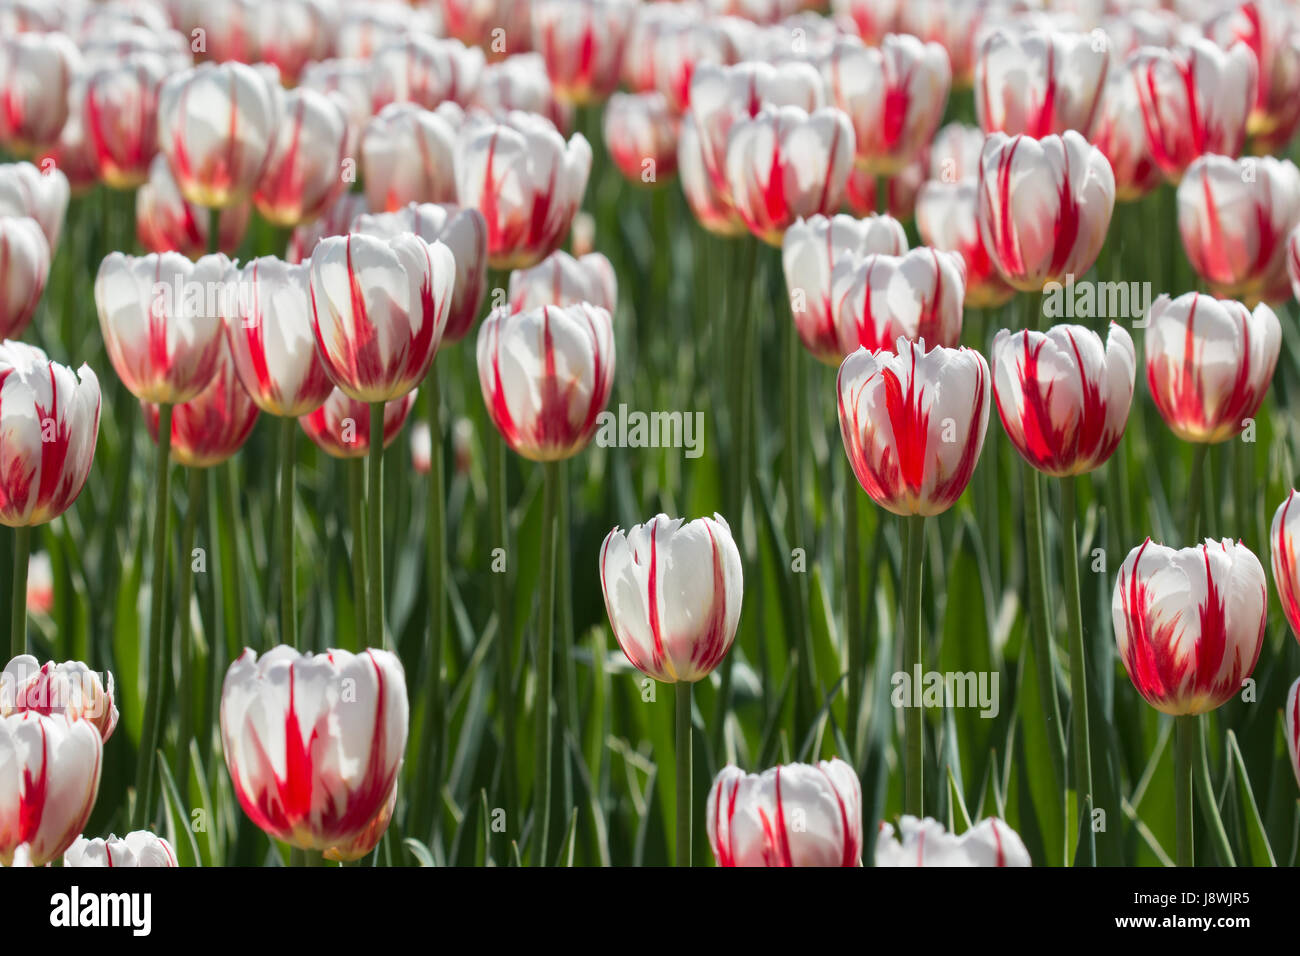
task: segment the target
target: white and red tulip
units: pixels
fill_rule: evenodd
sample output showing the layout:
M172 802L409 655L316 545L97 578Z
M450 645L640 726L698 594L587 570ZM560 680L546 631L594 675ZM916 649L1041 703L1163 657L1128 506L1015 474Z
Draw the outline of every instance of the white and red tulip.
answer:
M614 93L604 107L603 132L609 153L620 173L630 182L651 185L670 179L676 173L678 164L678 121L671 111L663 94L653 91L639 94Z
M431 111L447 100L464 107L473 102L485 63L483 51L454 39L440 39L417 33L407 33L386 41L376 49L370 59L372 111L377 113L386 105L396 102L411 103Z
M68 36L59 32L28 32L4 36L0 41L0 142L15 152L27 154L36 149L56 142L69 114L69 90L80 61L79 51Z
M434 111L409 103L394 103L385 107L367 123L361 141L361 160L365 178L365 194L368 207L375 212L394 212L411 203L446 203L455 201L457 193L454 159L459 126L463 119L455 105Z
M1061 31L1045 32L1034 30L1018 32L995 29L985 37L974 64L975 103L980 125L987 133L1001 132L1011 136L1022 135L1039 138L1072 130L1085 132L1090 129L1110 65L1109 46L1102 36Z
M369 407L366 403L349 397L339 389L335 387L323 405L299 419L300 425L311 440L322 450L333 457L343 459L355 459L367 457L370 445L370 430ZM383 444L386 449L401 430L413 406L418 393L417 389L385 404Z
M122 60L99 66L93 70L79 87L80 120L95 157L99 175L111 188L134 189L146 180L152 159L158 154L157 122L160 90L170 68L165 58L155 53L139 53Z
M62 715L70 721L84 720L92 724L106 744L118 723L119 713L115 703L115 682L111 672L97 673L78 661L40 663L32 655L21 655L11 660L0 676L0 718L29 711L45 716Z
M889 823L881 822L876 842L875 867L1030 867L1031 859L1023 841L1006 823L997 818L986 818L959 836L947 832L941 823L931 818L920 819L906 814L900 818L897 830Z
M1124 202L1135 201L1155 189L1162 180L1162 174L1151 153L1141 109L1136 76L1132 70L1111 70L1092 128L1090 139L1110 163L1116 186L1116 200Z
M26 329L39 303L48 279L51 263L51 254L48 242L38 223L29 217L0 216L0 340L19 337Z
M349 120L340 99L309 89L295 89L285 94L281 121L275 131L266 165L256 185L253 200L263 217L277 226L292 226L317 217L328 208L347 187L344 164L349 144Z
M176 252L195 261L207 253L210 218L207 210L187 200L182 196L165 157L160 155L151 162L148 178L136 191L136 235L142 247L153 253ZM220 210L218 220L218 250L233 255L243 238L250 218L250 205L245 202Z
M879 350L891 351L901 338L913 342L921 340L952 349L960 343L965 292L965 265L960 255L921 246L898 256L871 254L859 260L841 256L832 269L831 290L832 316L838 333L840 354L847 356L861 346L871 352Z
M593 252L576 258L558 249L535 267L512 272L509 279L508 302L511 312L519 312L548 305L567 306L585 302L604 309L612 315L617 305L617 278L612 263L602 254Z
M1015 291L1002 277L984 246L977 219L979 198L977 180L964 179L956 182L926 181L917 194L915 215L918 232L927 246L960 255L965 265L965 305L976 308L987 308L1005 304Z
M70 187L68 177L58 168L40 169L27 161L9 164L0 164L0 215L33 218L39 223L53 253L57 248L70 198Z
M557 96L570 103L579 104L597 103L607 98L617 87L625 43L637 5L631 0L536 0L531 5L532 47L544 58Z
M179 866L175 852L166 839L150 831L132 831L122 838L111 835L106 839L88 839L83 836L78 837L63 855L63 867L161 868L174 868Z
M1282 609L1294 635L1300 641L1300 565L1297 561L1297 546L1300 542L1300 493L1292 489L1285 500L1275 512L1270 530L1271 558L1275 584Z

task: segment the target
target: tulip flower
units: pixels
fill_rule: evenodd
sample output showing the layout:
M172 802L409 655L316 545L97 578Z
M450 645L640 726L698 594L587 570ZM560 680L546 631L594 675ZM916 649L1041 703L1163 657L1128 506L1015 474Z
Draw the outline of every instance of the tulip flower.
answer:
M1247 132L1252 138L1254 150L1262 153L1282 151L1294 134L1300 121L1300 37L1296 32L1300 22L1293 8L1283 3L1255 0L1246 0L1224 9L1205 25L1206 35L1228 49L1238 40L1248 46L1256 57L1258 68L1254 103L1247 121Z
M981 238L995 266L1009 284L1022 291L1040 290L1047 282L1064 280L1068 275L1082 276L1092 266L1105 239L1114 205L1115 183L1111 168L1103 155L1074 130L1067 130L1062 137L1053 135L1038 139L994 133L988 137L982 154L978 190L979 201L977 217Z
M210 218L206 210L184 199L172 175L165 157L159 155L151 162L148 179L136 191L136 233L138 241L147 250L154 253L177 252L195 261L206 254L209 244ZM242 240L250 218L250 207L246 203L219 210L217 249L228 254L234 253Z
M1252 305L1261 300L1275 302L1287 299L1288 289L1285 267L1285 245L1288 235L1300 222L1300 171L1291 161L1265 157L1251 157L1239 160L1214 155L1200 157L1189 166L1177 192L1179 229L1184 250L1191 264L1217 296L1242 299Z
M699 16L688 3L675 6L659 3L640 6L625 47L623 73L626 82L636 93L657 92L663 95L670 111L678 117L690 107L692 81L697 68L705 64L720 66L735 63L742 58L741 47L745 41L743 33L738 34L737 29L744 21L720 17L710 18ZM646 16L652 11L661 11L665 8L670 12L665 16ZM751 51L750 60L762 59L755 51Z
M345 9L335 32L335 51L337 56L352 59L371 60L380 49L412 35L434 36L434 25L426 10L417 10L403 3L384 3L380 4L363 4ZM400 69L404 64L394 63L394 69Z
M85 720L94 726L105 744L110 739L120 717L114 698L115 685L112 673L97 674L80 661L57 662L51 661L41 665L35 657L25 654L14 657L0 675L0 718L27 711L46 716L62 715L70 721Z
M140 53L114 63L96 68L87 78L80 96L83 121L96 157L100 177L112 188L129 189L139 186L147 176L151 161L158 151L156 128L159 91L169 69L166 60L158 54Z
M884 180L856 168L851 169L845 192L845 205L855 216L867 216L875 213L878 208L877 192L883 182L885 192L884 203L886 213L902 222L910 220L914 217L918 192L926 180L927 164L918 159L897 175Z
M299 419L299 423L310 439L323 451L333 457L341 459L364 459L370 452L370 419L368 404L350 397L335 387L323 405ZM405 423L414 404L418 389L385 404L383 424L383 445L386 449L393 442Z
M219 62L235 60L245 63L266 63L275 66L287 85L293 84L308 61L321 58L332 43L333 13L335 7L320 0L278 0L274 4L254 0L209 0L202 5L203 12L202 25L206 32L209 59Z
M1167 179L1177 184L1195 158L1209 153L1236 156L1241 150L1255 90L1257 67L1254 55L1243 43L1226 50L1206 39L1189 38L1186 43L1169 50L1143 47L1129 60L1128 69L1132 72L1151 157Z
M301 224L293 230L284 259L291 264L300 264L309 261L314 248L321 239L333 236L347 235L357 218L369 210L363 193L344 192L315 220Z
M40 615L48 615L53 608L54 596L53 574L49 554L43 551L31 555L29 562L26 602L28 612Z
M30 163L22 162L10 164L0 164L0 216L30 217L38 222L48 242L52 254L57 248L70 196L69 180L57 167L43 171Z
M37 168L52 172L58 169L66 179L72 194L78 196L84 195L100 182L100 172L94 145L87 135L84 121L76 110L70 112L56 142L38 151L38 157L35 161ZM74 103L83 96L84 80L79 78L74 81L69 93L70 98Z
M229 459L246 441L257 418L258 406L242 384L227 346L223 341L218 356L216 374L198 395L186 402L178 404L172 409L169 453L172 461L189 468L201 469L212 467ZM160 414L156 404L141 401L146 425L154 441L159 439Z
M413 202L453 203L456 199L455 154L458 128L462 120L455 105L435 112L409 103L394 103L385 107L366 124L361 143L362 168L365 176L367 205L375 212L394 212Z
M1291 685L1287 698L1284 712L1285 728L1288 750L1290 761L1298 783L1300 785L1300 678Z
M332 96L344 110L347 120L345 156L356 156L359 137L364 127L373 114L370 93L370 71L368 62L359 60L328 59L310 63L305 66L298 84L298 89L310 89Z
M1023 135L1038 139L1070 130L1085 131L1090 129L1110 63L1108 44L1091 34L1058 31L1047 33L1034 30L1019 34L996 29L986 36L975 61L974 76L976 110L981 128L988 133L1001 132L1010 136Z
M494 29L502 25L513 0L445 0L439 5L443 25L447 36L453 37L468 45L487 49L492 41Z
M531 9L532 47L543 56L557 95L568 102L584 105L604 101L617 86L624 44L636 6L631 0L535 0Z
M414 32L388 40L378 47L370 58L372 111L378 113L391 102L411 103L431 111L447 100L465 107L473 101L485 62L484 52L453 39L437 39Z
M831 0L831 9L836 18L844 20L853 27L864 42L873 45L879 45L886 35L896 31L905 0Z
M924 184L917 196L916 211L917 227L923 241L935 249L958 254L965 265L965 305L972 308L992 308L1006 303L1015 291L1002 279L982 241L977 220L978 198L978 185L976 181L966 180L950 183L931 180Z
M257 184L253 198L262 216L275 225L290 226L315 218L331 205L346 188L344 163L347 156L349 121L340 99L308 89L289 91L284 99L283 122L275 131L266 166Z
M68 93L72 78L79 64L80 55L75 45L67 35L59 32L6 34L0 42L0 143L21 154L56 142L68 116Z
M471 115L461 133L455 161L459 205L478 209L487 221L489 265L497 270L532 266L558 247L563 240L585 192L592 159L591 146L581 134L576 134L566 143L550 121L516 111L496 121Z
M133 867L174 868L179 866L174 850L166 839L150 831L142 830L132 832L121 838L111 835L106 839L89 839L80 835L65 852L63 858L63 867L98 867L129 868Z
M1181 440L1203 444L1217 444L1240 434L1260 407L1272 378L1281 347L1281 326L1275 313L1265 304L1257 305L1253 312L1239 302L1219 299L1197 293L1188 293L1172 300L1165 294L1153 301L1148 313L1149 324L1144 335L1147 383L1160 416Z
M496 115L517 111L540 114L552 122L559 130L566 132L572 127L573 109L571 105L556 98L543 56L533 52L513 55L485 67L475 95L474 105Z
M1151 153L1143 120L1136 76L1131 70L1117 70L1110 73L1093 125L1090 140L1103 154L1111 166L1116 185L1116 199L1122 202L1132 202L1151 192L1161 182L1162 174Z
M959 836L947 832L941 823L931 818L919 819L915 816L905 815L900 818L897 832L891 824L882 821L876 841L875 867L1031 867L1030 856L1022 840L1006 823L996 818L986 818Z
M990 7L982 3L969 3L964 0L909 0L899 6L895 32L913 35L924 41L937 43L943 47L949 58L954 86L963 89L972 87L977 35L981 22Z
M456 271L449 317L442 338L443 344L451 344L464 338L477 318L486 290L487 250L487 228L482 215L477 209L462 209L452 204L412 203L395 212L358 215L350 231L389 239L403 232L411 232L430 243L440 241L450 249L455 260Z
M953 122L941 127L935 134L928 151L928 179L950 184L979 178L980 159L986 137L983 131L976 127Z
M1300 640L1300 567L1297 563L1296 546L1299 540L1297 524L1300 520L1300 505L1295 505L1296 499L1300 496L1293 488L1274 514L1270 532L1272 566L1275 584L1283 611L1294 635ZM1290 511L1294 504L1296 512Z
M410 436L410 446L413 468L418 474L429 475L432 469L432 446L433 442L432 433L428 423L424 421L420 421L413 425Z
M861 346L870 351L891 350L897 340L925 340L953 349L960 343L966 267L960 255L922 247L898 256L872 254L859 261L844 257L838 259L832 271L831 310L839 340L840 353L847 356Z
M29 217L0 216L0 340L19 337L26 329L44 291L50 270L51 258L49 245L37 222Z
M668 179L676 174L678 159L677 120L669 110L666 98L658 91L638 94L614 93L604 108L604 137L612 159L621 174L631 182L652 185Z
M103 747L100 734L90 722L28 711L0 717L0 865L12 866L19 850L31 866L41 866L61 856L82 832L92 812L100 780Z
M229 62L216 65L207 62L189 71L172 75L164 84L158 97L158 141L184 198L208 209L221 209L247 201L253 193L267 165L281 121L281 94L261 71L240 63Z
M838 367L845 354L835 322L832 297L832 277L835 264L845 257L858 262L872 255L901 256L907 251L907 239L902 225L890 216L883 215L857 219L841 214L830 217L820 215L797 221L787 230L783 240L782 261L794 321L803 345L822 363Z
M303 850L323 851L328 859L354 860L368 853L387 829L375 821L388 819L407 740L409 711L403 666L394 654L373 648L356 655L338 649L312 656L280 645L260 657L249 648L230 666L223 685L220 710L222 744L235 793L247 816L268 835Z
M615 310L617 299L617 278L613 266L602 253L590 253L576 258L558 249L535 267L511 272L509 280L509 309L513 314L550 305L565 306L587 303L599 307L612 314Z
M715 859L719 867L860 867L863 845L861 784L851 766L838 758L813 764L779 765L760 774L747 774L730 764L715 777L707 802L706 827Z
M951 73L947 55L941 46L904 35L888 35L879 48L868 47L855 37L842 37L835 45L821 68L831 102L847 114L853 125L857 166L877 175L893 175L909 164L932 139L941 121L951 84Z
M727 185L736 210L753 234L770 245L780 245L785 231L796 219L832 214L840 207L853 155L854 134L847 115L837 109L823 108L810 114L797 107L765 107L752 119L741 119L731 129L726 154Z

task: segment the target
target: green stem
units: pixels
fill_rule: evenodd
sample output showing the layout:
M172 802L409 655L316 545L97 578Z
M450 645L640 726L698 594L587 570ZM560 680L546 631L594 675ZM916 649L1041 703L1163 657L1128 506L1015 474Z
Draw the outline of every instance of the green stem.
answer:
M1236 866L1235 858L1220 815L1209 770L1206 748L1205 725L1208 715L1199 715L1185 719L1194 720L1195 776L1196 794L1201 806L1210 838L1223 865Z
M1180 716L1175 718L1175 773L1174 778L1176 821L1176 861L1178 866L1185 867L1194 865L1192 804L1193 800L1193 772L1197 735L1197 718L1193 716Z
M800 391L800 361L804 352L793 321L783 321L784 333L783 420L785 453L783 459L788 511L787 517L788 549L804 547L802 477L799 435L799 416L804 403ZM817 678L814 648L808 621L808 594L806 573L795 573L794 578L794 623L802 660L800 669L805 726L810 726L819 708L821 694Z
M442 738L444 719L442 671L446 622L446 546L444 472L440 389L436 362L431 366L424 387L431 446L426 537L427 551L426 558L430 608L425 656L427 699L422 732L425 750L419 784L431 799L422 799L423 808L419 822L422 829L431 826L436 830L440 814L434 813L430 822L428 808L436 806L442 783Z
M680 681L675 684L676 785L676 866L687 867L692 865L693 791L692 782L693 765L692 742L692 683Z
M921 623L922 573L924 558L924 515L910 515L905 520L906 554L904 573L903 646L903 669L910 681L921 668L923 641ZM924 817L924 797L923 764L924 757L923 714L919 699L913 699L904 712L904 777L905 789L904 812L919 817Z
M1200 541L1203 524L1203 496L1204 480L1209 444L1197 442L1193 446L1193 461L1188 490L1188 513L1187 524L1191 529L1190 545L1194 546Z
M221 211L215 207L208 210L208 225L207 248L208 254L214 254L220 252L220 221ZM280 250L282 255L284 250Z
M11 610L11 659L27 653L27 609L26 596L32 532L30 526L14 527L14 562L12 571Z
M384 402L374 402L370 406L369 465L367 497L368 510L367 523L369 587L367 601L368 619L367 636L368 646L372 648L384 648L384 572L382 546L383 488L382 464L384 439Z
M541 613L538 629L537 658L537 686L535 716L535 754L534 819L537 853L534 859L535 865L545 866L548 862L548 842L552 792L552 714L554 638L556 523L559 495L565 493L561 486L558 462L549 462L544 465L544 500L540 563Z
M189 468L186 508L182 529L179 574L179 598L177 609L179 627L177 645L180 669L178 696L179 712L176 769L176 782L183 795L188 791L189 765L189 742L193 735L193 649L190 608L194 579L192 555L198 517L202 509L203 493L205 486L203 469Z
M141 745L137 760L136 797L133 829L144 829L151 817L150 808L155 772L155 758L161 727L161 703L164 675L170 675L171 670L163 634L163 606L167 583L167 556L170 491L170 457L172 405L162 403L158 408L159 417L155 465L156 496L154 500L153 535L153 558L148 648L151 657Z
M294 445L298 427L295 418L285 417L280 420L280 472L279 517L281 602L280 614L281 642L293 648L298 648L296 614L295 562L294 547L294 484L295 452Z
M355 626L348 638L350 650L359 651L362 645L361 637L364 633L368 619L366 557L364 474L365 462L359 458L346 461L348 488L349 517L352 529L352 541L351 556Z
M1061 513L1063 525L1062 543L1067 616L1070 630L1071 720L1073 732L1075 787L1085 835L1079 847L1087 847L1086 863L1096 866L1095 834L1091 824L1093 795L1085 649L1081 605L1078 560L1076 477L1068 476L1061 480Z
M844 556L846 587L845 632L848 649L848 673L846 687L847 740L854 769L859 767L860 750L859 725L866 685L865 660L865 635L861 626L861 609L859 553L858 483L846 456L840 456L845 473L844 502L845 519Z
M498 704L502 717L504 777L504 788L509 805L518 806L514 668L515 650L511 616L509 578L509 539L506 497L507 483L504 439L494 430L489 430L485 439L488 494L489 530L488 540L492 565L492 589L497 625L496 648L496 671ZM507 561L498 572L496 566L498 549Z

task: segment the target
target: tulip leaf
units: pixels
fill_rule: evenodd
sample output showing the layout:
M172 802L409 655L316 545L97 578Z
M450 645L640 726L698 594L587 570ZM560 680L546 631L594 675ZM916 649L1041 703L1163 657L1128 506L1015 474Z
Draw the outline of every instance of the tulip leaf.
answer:
M1245 815L1247 839L1247 847L1251 864L1257 866L1276 866L1277 862L1266 834L1243 757L1235 733L1231 730L1227 730L1227 747L1234 766L1239 798Z
M167 836L176 853L178 864L184 867L202 866L202 861L198 846L191 825L191 816L180 796L172 772L164 754L159 749L157 757L163 800Z

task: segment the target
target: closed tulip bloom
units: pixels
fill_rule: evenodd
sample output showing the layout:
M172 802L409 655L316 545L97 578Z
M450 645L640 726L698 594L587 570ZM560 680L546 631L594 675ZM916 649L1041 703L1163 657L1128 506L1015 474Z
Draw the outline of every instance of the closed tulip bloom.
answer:
M247 200L255 189L266 166L280 123L280 92L261 71L240 63L229 62L216 65L207 62L189 71L171 76L164 84L159 97L158 120L159 147L168 160L182 194L193 203L208 208L225 208Z
M93 143L89 140L82 117L76 110L71 110L56 142L39 150L35 161L38 168L50 171L57 169L65 176L73 195L84 195L100 182L99 166ZM84 80L75 79L69 95L72 102L77 102L82 95L79 91L84 87Z
M0 865L11 866L20 847L29 865L41 866L60 857L83 831L93 808L101 775L102 745L100 733L89 722L27 711L0 718Z
M429 424L425 421L417 421L412 427L410 434L410 446L412 467L418 474L427 475L431 472L432 436Z
M935 134L943 114L951 84L951 75L947 55L939 44L927 44L909 35L888 35L879 48L868 47L855 37L841 37L821 66L830 101L848 114L854 128L857 165L880 176L896 173L914 159Z
M1103 154L1111 166L1116 186L1116 200L1123 202L1134 201L1151 192L1162 180L1162 175L1151 154L1141 110L1135 74L1127 70L1113 70L1110 74L1093 124L1090 140Z
M722 867L860 867L863 844L861 784L851 766L838 758L813 764L778 765L759 774L747 774L730 764L715 777L707 802L706 829L716 863Z
M908 814L900 818L897 832L891 824L882 821L876 841L875 867L1028 867L1032 865L1029 854L1022 840L1006 823L996 818L986 818L959 836L948 833L938 821L928 817L922 820Z
M1300 495L1293 488L1275 512L1270 530L1271 553L1274 581L1282 608L1294 635L1300 641L1300 566L1297 562L1296 546L1300 541Z
M916 224L923 242L933 248L959 254L965 265L965 303L968 307L987 308L1005 304L1016 291L1004 281L984 246L977 219L978 203L978 181L968 179L957 182L928 181L922 185L916 200Z
M602 254L593 252L576 258L560 249L530 269L513 271L509 278L509 309L516 313L548 305L565 306L586 302L614 314L617 302L617 279L612 263Z
M1125 430L1134 390L1136 357L1132 339L1122 327L1111 322L1105 344L1097 333L1081 325L1055 324L1048 332L999 330L992 349L994 395L1004 427L1020 455L1037 470L1059 477L1084 474L1104 464L1113 454Z
M306 63L325 54L332 39L334 4L318 0L278 0L274 3L266 3L261 0L218 0L203 4L202 26L206 28L209 57L216 62L235 60L246 63L267 63L275 66L287 84L293 84Z
M1105 240L1114 206L1115 180L1106 158L1077 132L1069 129L1064 135L1033 139L1023 135L1011 138L997 132L989 136L982 154L977 218L984 247L1007 282L1021 291L1038 291L1049 281L1061 281L1068 275L1082 276L1093 264Z
M981 127L988 133L997 132L1039 138L1072 130L1084 132L1090 129L1110 63L1108 45L1091 34L1031 31L1020 34L995 29L985 38L976 58L974 77L976 110Z
M0 164L0 215L30 217L38 222L47 239L52 254L57 248L70 197L70 186L67 176L57 168L42 170L28 162Z
M481 49L466 46L456 39L437 39L414 32L384 42L371 57L371 84L372 110L377 113L386 105L396 102L411 103L431 111L445 101L451 101L463 107L473 102L486 59Z
M220 350L224 348L220 296L230 264L224 255L205 256L195 263L173 252L133 258L114 251L102 261L95 283L95 297L106 350L121 381L139 399L156 403L180 404L197 396L216 373Z
M258 407L240 381L227 346L223 341L219 356L216 375L197 396L174 407L171 420L170 455L172 461L189 468L208 468L226 461L235 454L248 438L257 419ZM158 441L159 409L154 403L141 402L147 428L153 441Z
M431 111L409 103L394 103L387 106L367 123L361 141L361 157L365 180L367 206L375 212L393 212L413 202L455 202L457 195L455 153L458 132L454 105L448 110Z
M220 726L225 757L237 798L250 819L268 835L298 848L324 851L328 859L355 860L373 848L386 827L370 825L388 812L402 764L408 733L409 711L403 667L395 655L382 649L368 649L356 655L339 649L320 654L301 654L283 644L260 656L248 648L231 666L224 681L220 709ZM368 845L358 845L357 837L367 831L373 838Z
M722 661L734 640L742 606L743 578L740 556L727 523L720 515L687 521L660 514L648 522L634 526L626 532L616 526L605 539L600 554L601 585L613 634L630 663L644 674L662 683L695 683L707 677Z
M346 156L355 156L360 136L364 127L373 114L370 91L370 71L368 62L359 60L328 59L307 64L300 79L298 89L311 89L324 94L331 94L343 108L348 120Z
M56 142L69 113L68 98L69 88L80 59L80 54L71 39L63 33L23 33L7 36L0 40L0 142L21 153Z
M118 723L119 713L115 703L115 684L112 672L96 673L79 661L39 663L32 655L21 655L14 658L0 675L0 718L29 711L45 716L62 715L70 721L84 720L93 725L106 744Z
M983 3L971 3L966 0L909 0L900 7L895 32L916 36L923 41L937 43L943 47L949 58L954 86L963 89L972 87L975 53L975 39L988 6Z
M1246 0L1228 6L1205 24L1206 35L1225 49L1240 41L1254 53L1258 67L1253 102L1247 124L1248 133L1268 149L1283 147L1294 132L1300 117L1300 39L1295 35L1300 23L1293 6L1274 0Z
M443 344L455 343L464 338L477 318L486 292L487 248L487 227L482 215L477 209L463 209L452 204L413 203L395 212L359 215L355 221L351 231L382 237L390 238L404 232L411 232L430 243L440 241L450 249L455 261L456 272L448 319L443 335Z
M901 256L907 249L907 238L901 223L887 215L872 215L859 220L840 213L832 217L819 215L797 221L786 231L782 248L782 263L794 321L803 345L822 363L838 367L844 356L835 322L832 300L832 274L836 263L845 257L858 261L874 254Z
M1300 678L1291 685L1287 698L1284 712L1285 732L1290 760L1298 784L1300 784Z
M1219 299L1197 293L1188 293L1173 300L1162 294L1150 306L1144 342L1148 386L1159 413L1176 435L1186 441L1216 444L1240 434L1259 408L1269 387L1280 351L1282 329L1275 313L1266 305L1260 304L1252 312L1239 302Z
M281 123L275 132L266 166L257 184L253 197L258 209L269 222L281 226L292 226L320 215L347 187L343 166L348 145L349 121L340 99L308 89L297 89L286 93Z
M106 839L88 839L83 836L78 837L63 855L63 867L162 868L174 868L179 866L175 853L167 840L150 831L141 830L132 832L121 838L111 835Z
M899 256L873 254L859 261L841 256L832 270L832 312L838 333L841 355L849 355L861 346L872 352L882 349L890 351L901 338L910 341L924 340L952 349L960 343L965 278L962 256L921 246Z
M586 104L603 101L617 87L625 40L632 21L636 5L630 0L534 0L531 13L532 47L544 57L557 95L568 102Z
M1241 150L1255 89L1257 67L1253 53L1242 43L1225 50L1207 39L1189 38L1186 43L1169 50L1151 47L1140 49L1129 61L1128 68L1133 74L1151 156L1168 180L1177 183L1194 159L1208 153L1236 156Z
M51 361L39 348L11 340L0 343L0 524L15 528L47 523L65 512L78 497L89 473L97 440L101 400L100 386L94 372L84 363L77 371Z
M1293 294L1300 299L1300 224L1288 236L1286 247L1286 264L1287 274L1291 284Z
M1119 571L1112 602L1113 623L1119 656L1137 691L1157 710L1174 716L1195 715L1216 709L1237 694L1257 663L1266 626L1267 590L1265 572L1257 557L1240 542L1206 540L1202 545L1177 550L1153 543L1149 538L1129 553Z
M549 120L516 111L495 121L480 116L468 119L457 146L455 165L459 205L479 209L487 223L489 263L495 269L513 269L534 265L561 245L585 192L592 161L591 145L580 133L565 141Z
M110 187L122 189L136 188L146 179L151 161L158 152L157 119L159 92L168 71L167 61L157 54L139 53L120 61L98 67L89 74L78 97L82 121L95 155L100 176Z
M734 26L738 21L721 18L708 19L692 13L690 5L681 3L682 16L674 24L641 41L635 32L629 37L625 58L625 77L635 43L644 42L642 71L633 86L638 92L656 91L664 95L670 111L678 116L690 107L692 79L696 70L702 64L725 65L735 63L742 55Z
M900 173L883 181L885 185L885 204L888 214L902 222L911 220L915 216L916 203L919 191L926 181L927 163L918 158ZM877 209L877 191L881 181L875 176L855 167L850 172L845 192L845 205L854 215L863 216L875 213Z
M895 32L898 27L904 0L831 0L831 9L836 18L842 18L854 28L863 41L872 45L879 45L887 34Z
M1218 296L1242 299L1252 304L1261 300L1276 302L1287 299L1286 239L1300 221L1300 170L1290 161L1267 157L1252 157L1239 160L1211 155L1193 161L1178 188L1178 224L1184 250L1194 269Z
M38 305L49 275L51 255L48 243L37 222L29 217L0 216L0 340L19 337L25 330Z
M208 211L182 197L165 156L158 155L151 163L148 178L136 191L136 236L142 247L153 253L175 252L196 261L207 253L210 222ZM220 210L218 218L218 247L221 252L233 254L240 244L246 231L251 211L247 202Z
M860 348L845 359L837 378L839 416L844 447L860 484L876 503L897 515L934 515L945 511L959 498L969 482L984 441L990 408L989 369L982 355L970 349L937 347L927 352L924 343L899 338L895 353Z
M544 60L540 54L529 52L509 56L484 68L474 99L474 105L494 114L504 114L515 110L539 114L546 117L561 131L570 130L574 118L571 104L557 100Z
M27 609L30 614L48 615L53 608L54 598L53 574L50 558L47 552L41 551L31 555L28 567L26 601Z
M977 127L954 122L941 127L935 134L928 151L928 178L943 183L956 183L966 180L979 178L980 159L986 137L983 131Z
M358 217L368 212L368 206L363 193L344 192L316 219L299 225L292 232L284 259L293 265L309 261L314 248L321 239L347 234Z
M613 328L608 310L586 302L565 306L543 306L516 313L503 309L494 310L481 325L477 342L477 362L482 393L492 421L511 449L527 459L545 462L566 459L584 449L596 432L599 415L605 408L611 391L615 362Z
M639 94L615 93L605 106L603 124L604 137L612 159L621 174L631 182L652 185L670 178L676 173L678 160L678 122L669 110L666 98L657 91Z
M796 220L818 214L833 214L841 205L848 176L853 163L854 134L848 118L840 109L824 108L810 114L797 107L766 107L751 119L742 119L731 128L726 155L727 180L733 204L752 233L770 245L780 245L785 230Z
M299 419L300 425L311 440L322 450L333 457L343 459L365 458L370 448L369 406L365 403L349 397L336 387L322 406ZM418 389L385 404L383 444L386 449L401 430L413 406L418 393Z

